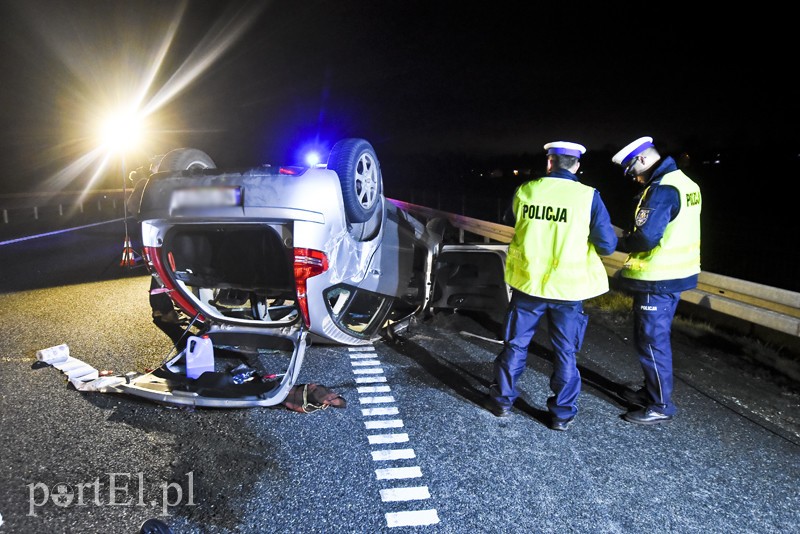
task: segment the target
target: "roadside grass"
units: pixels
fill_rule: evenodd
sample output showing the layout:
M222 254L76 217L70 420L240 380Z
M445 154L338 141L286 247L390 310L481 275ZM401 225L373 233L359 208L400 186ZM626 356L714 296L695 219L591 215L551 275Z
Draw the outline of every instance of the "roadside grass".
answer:
M598 309L605 312L614 312L630 314L632 306L632 297L622 292L613 290L586 301L587 305Z

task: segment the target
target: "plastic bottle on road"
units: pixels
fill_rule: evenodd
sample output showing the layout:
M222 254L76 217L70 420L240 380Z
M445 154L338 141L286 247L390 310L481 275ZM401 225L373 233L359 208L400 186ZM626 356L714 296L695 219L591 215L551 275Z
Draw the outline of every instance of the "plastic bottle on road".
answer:
M199 377L203 372L209 371L213 372L215 370L214 361L214 353L212 340L207 336L197 337L199 336L190 336L187 341L185 356L186 362L186 371L187 377L195 379Z

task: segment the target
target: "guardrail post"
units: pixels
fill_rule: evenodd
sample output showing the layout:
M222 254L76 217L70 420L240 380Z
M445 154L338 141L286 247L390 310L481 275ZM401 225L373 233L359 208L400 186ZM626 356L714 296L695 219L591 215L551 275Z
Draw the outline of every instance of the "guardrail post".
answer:
M33 208L34 219L37 220L38 220L38 208L39 207L35 206Z
M60 203L59 206L59 216L63 216L63 204Z
M9 222L8 213L7 209L3 209L3 221L6 225Z

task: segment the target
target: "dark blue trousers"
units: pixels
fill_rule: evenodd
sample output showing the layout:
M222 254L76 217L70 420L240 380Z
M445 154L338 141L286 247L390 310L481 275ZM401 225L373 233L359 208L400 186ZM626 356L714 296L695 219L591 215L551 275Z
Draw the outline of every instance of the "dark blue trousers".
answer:
M548 398L547 406L554 418L569 419L577 414L577 400L581 387L581 379L576 362L576 354L582 343L588 319L584 313L582 301L558 301L539 298L514 290L504 325L504 348L495 359L494 366L495 380L490 389L490 394L498 405L509 409L519 395L516 383L526 366L529 346L541 318L546 314L549 325L549 335L554 353L553 369L550 381L550 388L554 395Z
M671 338L671 326L680 298L680 292L676 293L633 293L634 330L634 343L643 372L648 401L648 408L666 415L673 415L678 411L672 401L673 377Z

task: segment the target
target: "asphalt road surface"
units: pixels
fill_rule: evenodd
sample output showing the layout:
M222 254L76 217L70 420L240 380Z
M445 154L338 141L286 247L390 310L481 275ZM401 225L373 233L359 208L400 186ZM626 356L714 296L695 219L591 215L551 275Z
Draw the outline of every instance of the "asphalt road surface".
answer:
M171 408L120 394L82 392L69 388L60 370L36 365L36 350L65 343L73 356L113 372L141 371L160 363L170 351L170 342L150 321L146 272L119 267L123 233L118 223L0 247L0 533L137 532L146 519L159 518L176 533L318 532L323 533L425 532L780 533L800 531L800 396L795 386L751 362L744 346L678 323L674 335L677 417L669 424L645 427L625 423L619 416L627 410L618 393L640 381L626 317L590 309L590 323L579 363L584 382L576 423L566 432L549 431L544 421L551 358L545 330L537 334L520 387L523 394L510 419L498 419L480 407L495 357L497 325L486 317L444 313L411 325L396 342L379 342L363 349L317 345L310 347L298 382L325 384L348 400L348 407L301 414L280 407L235 410Z

